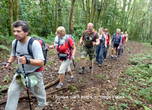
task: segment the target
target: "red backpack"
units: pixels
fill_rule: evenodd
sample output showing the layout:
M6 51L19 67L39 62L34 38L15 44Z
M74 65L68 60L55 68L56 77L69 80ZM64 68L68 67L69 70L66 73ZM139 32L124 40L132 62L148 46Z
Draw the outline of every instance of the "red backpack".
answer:
M60 44L60 40L59 39L57 48L58 54L58 56L60 60L65 60L71 55L72 51L70 50L72 50L72 46L70 45L70 41L68 40L72 39L73 41L72 36L68 35L64 43L62 44Z

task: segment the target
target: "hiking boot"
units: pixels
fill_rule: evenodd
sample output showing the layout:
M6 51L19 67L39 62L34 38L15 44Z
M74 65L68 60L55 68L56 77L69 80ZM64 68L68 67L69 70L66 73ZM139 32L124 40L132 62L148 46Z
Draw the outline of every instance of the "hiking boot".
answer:
M98 64L98 67L101 67L102 65L103 64Z
M74 77L69 77L71 78L67 81L70 82L74 82Z
M55 87L58 89L62 88L63 87L63 83L57 83L59 84Z
M90 66L89 68L91 71L92 67L92 66Z
M89 67L89 72L92 73L92 66Z
M44 106L38 106L33 110L43 110L44 108Z
M115 56L111 55L111 59L115 58L113 57Z

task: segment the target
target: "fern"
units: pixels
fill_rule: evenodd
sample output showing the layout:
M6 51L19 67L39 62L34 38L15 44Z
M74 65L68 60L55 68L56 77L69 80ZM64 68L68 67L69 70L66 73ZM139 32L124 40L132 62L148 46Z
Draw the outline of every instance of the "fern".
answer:
M0 45L0 49L10 51L10 49L4 45Z

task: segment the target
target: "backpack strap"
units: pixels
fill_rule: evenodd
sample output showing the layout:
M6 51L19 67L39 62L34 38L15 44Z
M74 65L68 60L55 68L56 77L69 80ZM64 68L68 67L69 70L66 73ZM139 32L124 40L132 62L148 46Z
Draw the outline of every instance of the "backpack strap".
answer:
M58 51L60 44L60 38L58 37L57 48Z
M31 39L29 40L27 49L30 56L31 54L32 58L34 57L32 51L32 46L34 39L33 38L29 38ZM14 52L14 56L16 54L16 50L18 42L18 40L15 40Z
M16 53L16 51L18 40L15 40L14 52L14 56Z
M30 56L31 54L32 58L34 58L32 50L32 46L34 39L33 38L29 38L31 39L29 40L27 49Z
M71 51L72 49L72 48L70 44L69 39L70 37L73 41L73 39L71 35L68 35L67 39L66 39L68 43L68 45L70 49Z

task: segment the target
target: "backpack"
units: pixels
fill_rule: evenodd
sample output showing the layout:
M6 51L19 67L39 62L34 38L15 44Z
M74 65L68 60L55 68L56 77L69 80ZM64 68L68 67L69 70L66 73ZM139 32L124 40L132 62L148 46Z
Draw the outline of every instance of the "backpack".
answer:
M122 37L122 43L123 45L126 41L126 36L124 34Z
M108 32L106 35L106 42L108 46L110 42L110 34Z
M115 33L113 36L112 42L113 41L114 44L119 44L120 43L122 38L121 35L118 35L118 37Z
M39 42L41 45L44 58L44 66L47 62L47 56L48 48L46 44L43 39L42 39L38 37L31 37L28 43L28 47L27 48L29 55L33 58L34 58L32 50L32 45L34 40L40 41ZM14 53L16 53L16 51L18 40L15 40Z
M90 37L90 35L84 35L84 41L85 47L89 48L93 47L93 46L92 42L95 40L95 35L98 33L94 32L93 33Z
M70 44L69 39L69 38L73 39L71 35L67 35L64 43L60 45L60 38L58 41L57 52L58 50L58 56L60 60L66 60L68 57L70 53L71 55L72 50L71 52L72 48ZM70 50L69 54L67 53L66 52L68 48Z

